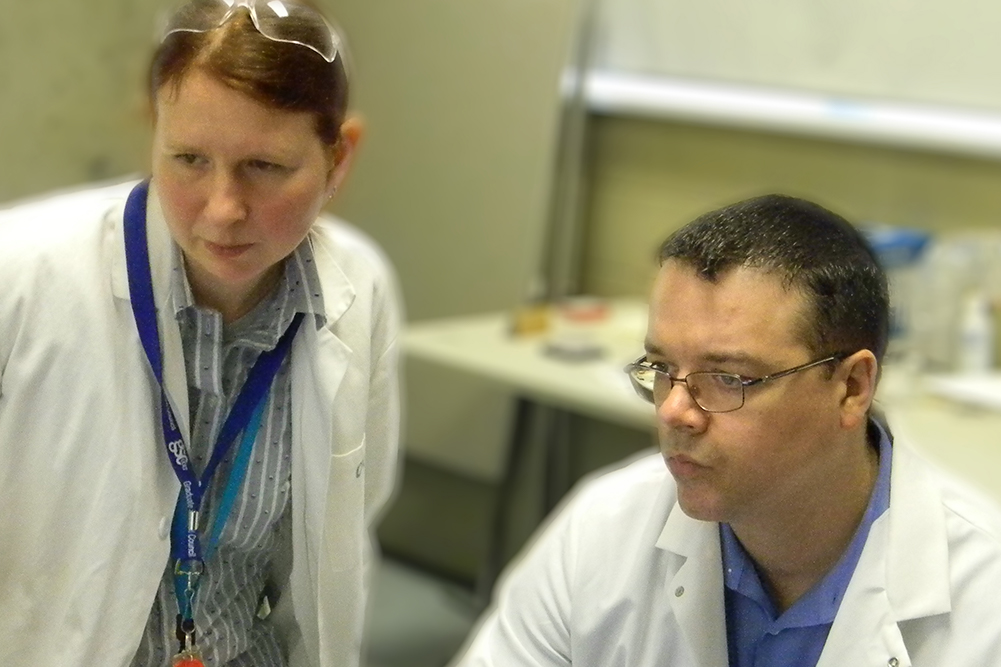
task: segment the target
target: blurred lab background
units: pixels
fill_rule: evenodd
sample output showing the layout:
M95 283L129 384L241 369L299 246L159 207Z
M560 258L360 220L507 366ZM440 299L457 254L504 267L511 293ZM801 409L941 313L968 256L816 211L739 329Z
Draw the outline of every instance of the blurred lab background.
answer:
M752 195L779 192L810 198L863 225L890 273L895 300L894 333L881 395L892 418L931 455L1001 499L1001 383L997 371L1001 276L1001 49L996 38L1001 6L969 0L701 0L318 0L343 26L353 53L353 107L365 117L369 132L335 211L376 238L397 268L410 322L404 340L406 383L405 463L397 500L378 530L386 561L376 585L369 667L443 665L458 647L489 595L490 583L568 488L589 473L653 445L652 420L620 380L617 369L642 352L643 300L655 269L654 252L667 234L704 211ZM7 1L0 29L0 202L146 172L148 132L143 83L160 0L55 0L39 4Z

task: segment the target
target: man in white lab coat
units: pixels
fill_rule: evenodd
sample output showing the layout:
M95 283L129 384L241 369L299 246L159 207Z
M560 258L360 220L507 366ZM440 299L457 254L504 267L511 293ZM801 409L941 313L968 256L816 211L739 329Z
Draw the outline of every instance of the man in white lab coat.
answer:
M583 485L500 582L494 605L456 664L462 667L574 666L579 667L907 667L1001 665L1001 520L995 506L930 467L872 417L872 403L887 338L888 302L886 278L860 234L842 218L810 202L768 195L700 216L665 242L652 295L645 355L627 368L637 390L656 406L661 455L644 458Z

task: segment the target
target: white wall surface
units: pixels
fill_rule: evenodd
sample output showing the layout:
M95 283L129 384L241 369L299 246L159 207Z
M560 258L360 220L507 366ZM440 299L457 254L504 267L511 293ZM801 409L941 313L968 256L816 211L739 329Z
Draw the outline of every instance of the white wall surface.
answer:
M998 83L1001 43L997 37L1001 19L1001 4L972 0L604 0L596 56L598 65L627 70L823 91L838 94L1001 110L1001 87Z

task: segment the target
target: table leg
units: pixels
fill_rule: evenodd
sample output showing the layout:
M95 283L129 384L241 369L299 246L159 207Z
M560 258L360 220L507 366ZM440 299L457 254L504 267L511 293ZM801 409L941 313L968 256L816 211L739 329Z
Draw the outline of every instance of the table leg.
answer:
M514 415L503 472L496 499L485 559L476 587L476 593L485 606L489 602L493 587L504 563L504 546L512 508L518 472L525 460L531 436L531 424L535 405L529 400L522 397L515 397Z

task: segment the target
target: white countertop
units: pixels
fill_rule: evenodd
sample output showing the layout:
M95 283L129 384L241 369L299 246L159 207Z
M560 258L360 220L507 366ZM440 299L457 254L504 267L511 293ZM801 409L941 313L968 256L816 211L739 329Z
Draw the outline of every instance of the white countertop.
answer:
M911 443L930 459L969 481L1001 502L1001 411L937 395L926 377L909 375L891 367L886 370L877 397L884 408L890 425L896 437Z
M653 414L649 405L635 394L622 367L643 353L643 342L646 326L646 306L639 301L617 301L610 304L610 316L600 322L580 327L556 323L553 332L512 337L509 314L496 313L412 323L404 331L403 348L407 355L430 361L491 379L524 396L552 405L628 426L643 428L653 428ZM601 347L601 356L591 360L568 361L548 355L544 352L554 335L565 337L586 336Z

